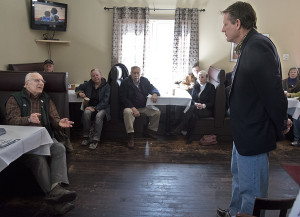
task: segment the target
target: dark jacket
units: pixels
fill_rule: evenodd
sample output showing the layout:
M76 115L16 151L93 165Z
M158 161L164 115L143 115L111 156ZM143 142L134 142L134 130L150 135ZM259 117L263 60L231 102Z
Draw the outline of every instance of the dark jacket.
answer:
M192 104L197 103L205 104L207 109L213 112L214 108L216 91L214 85L208 82L206 84L205 88L200 95L200 97L198 97L198 95L200 91L200 85L197 81L192 92Z
M118 70L118 68L117 68L118 66L121 70L121 74L118 73L119 76L121 80L123 80L129 76L129 73L127 68L124 64L118 63L119 64L115 64L111 69L108 75L108 83L111 85L112 80L111 75L112 74L114 70Z
M131 76L130 76L123 80L121 84L119 93L120 97L121 107L122 109L126 108L130 108L135 107L134 103L136 95L136 91L138 91L138 89L134 84L132 79ZM141 91L145 99L145 108L146 104L147 97L149 94L153 94L156 93L159 97L160 95L160 94L158 90L152 85L148 79L144 77L140 77L140 85Z
M104 77L103 79L102 77L101 82L99 89L99 102L96 107L95 109L98 111L102 110L103 108L106 112L106 117L108 121L111 119L110 112L110 106L109 102L110 96L110 86L106 81ZM94 87L95 83L94 83L91 78L89 81L79 85L75 90L75 92L83 91L88 98L91 98L92 90Z
M255 155L268 152L276 148L276 141L282 138L282 131L286 128L287 110L287 99L284 94L282 87L281 63L275 46L270 39L257 32L253 28L247 35L243 42L240 55L235 73L229 98L230 108L230 114L233 137L235 145L239 154L246 156Z
M295 85L290 86L292 85L289 85L289 81L288 83L289 78L287 78L283 80L282 81L283 90L284 90L290 93L296 93L300 91L300 82L299 78L296 78L296 80L294 84Z
M20 108L21 113L21 117L27 117L31 115L31 105L30 100L28 97L28 95L25 88L23 88L22 91L14 93L12 95L15 99L17 103ZM41 101L42 101L43 105L41 109L41 116L43 125L47 130L49 134L53 139L54 135L54 131L52 130L49 118L49 102L50 98L47 93L46 93L43 91L40 97Z

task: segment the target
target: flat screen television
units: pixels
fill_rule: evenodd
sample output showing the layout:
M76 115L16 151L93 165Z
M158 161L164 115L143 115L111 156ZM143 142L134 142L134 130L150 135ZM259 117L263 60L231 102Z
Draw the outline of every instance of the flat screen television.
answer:
M67 13L68 5L66 4L56 2L39 0L31 0L31 29L42 30L64 31L66 31L67 25Z

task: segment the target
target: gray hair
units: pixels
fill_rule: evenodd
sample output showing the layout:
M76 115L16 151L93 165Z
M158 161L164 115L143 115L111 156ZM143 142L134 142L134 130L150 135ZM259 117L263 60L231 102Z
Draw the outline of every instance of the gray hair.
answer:
M141 70L142 69L138 66L132 66L131 68L131 72L133 72L133 70L137 68Z
M208 78L208 74L205 70L201 70L198 74L198 76L201 74L206 76L206 78Z
M35 73L41 74L37 72L30 72L26 74L25 78L25 82L24 87L26 87L26 82L30 80L31 80L32 74Z

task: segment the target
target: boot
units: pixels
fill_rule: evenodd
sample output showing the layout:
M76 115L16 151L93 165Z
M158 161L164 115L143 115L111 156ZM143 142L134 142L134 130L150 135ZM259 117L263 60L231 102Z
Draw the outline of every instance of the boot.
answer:
M130 149L134 148L134 133L128 133L128 148L132 148Z

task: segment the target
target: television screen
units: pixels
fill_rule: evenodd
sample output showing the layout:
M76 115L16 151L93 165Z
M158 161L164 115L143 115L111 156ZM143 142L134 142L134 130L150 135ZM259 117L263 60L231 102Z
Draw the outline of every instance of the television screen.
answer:
M67 23L67 4L60 3L48 1L32 0L31 3L31 27L32 29L43 30L64 31L66 31Z

